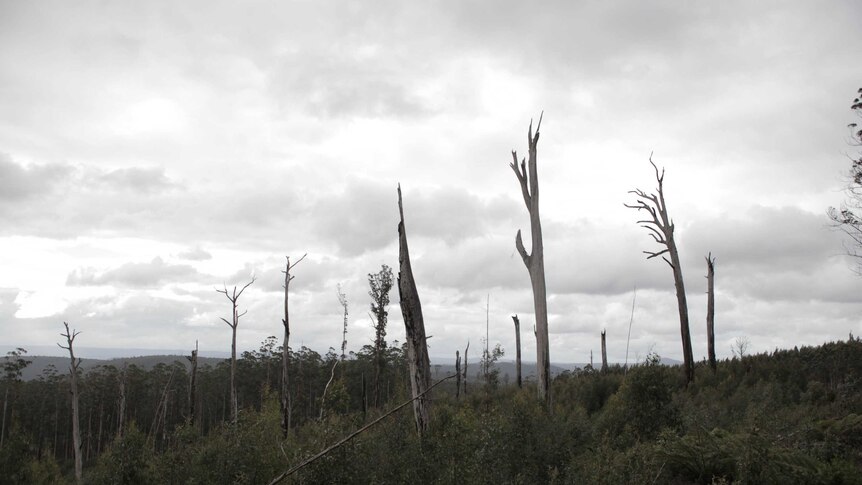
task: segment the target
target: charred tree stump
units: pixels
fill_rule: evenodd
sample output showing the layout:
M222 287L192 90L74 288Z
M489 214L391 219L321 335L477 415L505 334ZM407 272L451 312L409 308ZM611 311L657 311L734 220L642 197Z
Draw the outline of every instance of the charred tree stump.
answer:
M601 333L601 346L602 362L601 373L608 373L608 367L606 347L606 332L604 329Z

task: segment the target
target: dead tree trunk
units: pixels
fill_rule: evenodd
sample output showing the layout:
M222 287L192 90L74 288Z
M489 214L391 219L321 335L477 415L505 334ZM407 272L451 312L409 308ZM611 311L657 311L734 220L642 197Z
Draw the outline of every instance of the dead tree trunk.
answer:
M467 347L466 345L464 356L463 384L463 392L466 398L467 394L467 389L468 367L468 353L470 344L468 339Z
M238 402L235 383L236 367L236 335L239 319L248 312L238 313L237 306L237 302L242 293L255 281L254 276L251 281L244 286L238 292L236 285L230 293L225 285L223 290L215 290L220 293L223 293L232 304L232 320L228 321L227 319L221 318L232 330L231 351L230 382L230 393L231 421L236 424L238 417Z
M706 317L707 323L708 355L709 364L714 374L717 370L715 353L714 334L714 313L715 309L714 294L714 265L715 259L709 253L706 259L708 269L707 278L708 286L707 293L708 297L707 304L707 313Z
M601 336L601 346L602 362L601 373L608 373L608 367L606 347L606 331L602 329Z
M188 422L193 426L195 421L196 401L196 383L198 348L198 344L196 340L196 348L192 351L191 356L186 358L190 361L191 368L190 373L188 403L189 407L188 412Z
M70 391L72 398L71 406L72 410L72 428L75 464L75 478L77 483L81 483L82 479L82 444L80 432L79 417L78 368L82 359L74 357L73 343L75 338L80 332L70 331L68 323L64 322L66 332L59 334L67 339L67 347L58 343L58 346L69 351L70 359Z
M407 354L409 366L411 388L413 400L414 415L417 429L420 436L428 430L430 415L430 395L425 393L431 385L430 363L427 348L426 334L420 301L414 278L410 261L404 219L404 215L400 185L398 185L398 198L400 221L398 226L399 240L399 265L398 283L400 302L406 333Z
M521 233L519 229L516 236L516 247L529 273L532 286L536 324L538 396L550 411L551 406L549 345L546 288L544 264L542 231L539 214L539 188L537 170L537 146L542 118L541 115L534 135L532 131L532 120L528 132L529 164L522 158L519 165L516 151L512 152L513 162L509 165L517 177L525 204L530 215L531 237L532 243L531 254L527 254L522 241Z
M340 359L343 365L346 358L346 351L347 341L346 337L348 324L348 303L347 296L339 284L337 288L337 294L339 303L343 306L343 338L341 348L341 354ZM342 366L342 373L344 372L344 368Z
M461 375L461 361L460 352L456 349L455 373L456 377L456 400L460 399Z
M664 168L660 174L650 155L650 163L653 167L658 184L657 193L653 194L648 194L639 189L628 192L636 195L637 201L634 205L624 204L626 207L644 211L650 214L648 218L637 222L650 231L649 235L665 248L657 252L649 251L643 251L649 259L660 256L672 268L678 305L683 351L683 367L686 383L694 381L694 366L687 307L687 303L679 255L674 236L675 227L673 220L669 217L663 191ZM666 252L670 256L670 260L663 256Z
M522 381L521 358L521 352L520 329L520 324L519 319L517 315L512 316L515 328L516 346L516 381L518 388L522 388Z
M118 377L119 392L118 415L117 437L122 438L124 431L125 421L126 401L125 384L127 368L125 362L123 368L123 369Z
M294 277L289 273L293 268L306 257L306 253L291 265L289 257L286 257L286 264L284 286L284 315L282 320L284 331L282 357L282 382L280 398L282 436L286 440L291 424L291 402L289 388L289 340L290 332L289 309L289 285Z

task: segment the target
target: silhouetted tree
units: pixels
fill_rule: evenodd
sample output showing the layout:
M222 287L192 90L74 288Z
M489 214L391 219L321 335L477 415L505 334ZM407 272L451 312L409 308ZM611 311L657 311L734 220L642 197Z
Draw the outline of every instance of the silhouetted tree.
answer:
M831 206L826 212L835 225L847 234L851 241L847 250L849 255L855 258L857 262L856 272L862 275L862 237L862 153L851 157L851 166L847 174L848 182L846 189L848 199L837 209ZM850 131L850 145L857 147L862 147L862 131L856 123L850 123L848 127ZM850 108L862 119L862 87L857 92L860 96L854 99Z

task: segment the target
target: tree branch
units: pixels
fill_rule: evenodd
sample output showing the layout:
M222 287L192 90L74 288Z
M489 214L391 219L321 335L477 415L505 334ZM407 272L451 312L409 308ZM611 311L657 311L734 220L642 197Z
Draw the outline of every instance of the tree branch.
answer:
M517 232L515 242L517 250L521 256L523 260L525 265L529 268L530 264L531 255L528 254L525 249L522 240L520 228Z

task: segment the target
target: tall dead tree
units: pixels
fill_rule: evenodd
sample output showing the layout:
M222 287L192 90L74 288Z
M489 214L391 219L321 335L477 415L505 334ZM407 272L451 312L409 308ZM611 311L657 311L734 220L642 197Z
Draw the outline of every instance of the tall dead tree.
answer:
M118 389L119 393L118 410L118 414L117 437L121 439L124 433L125 424L126 402L125 381L126 383L127 364L123 363L123 368L118 377Z
M686 298L683 278L678 251L674 237L674 221L669 217L663 190L664 168L660 173L650 154L649 162L653 166L658 185L657 192L648 194L639 189L628 192L635 195L637 199L636 204L624 204L626 207L646 212L650 217L637 222L649 231L649 235L660 245L665 247L659 251L643 251L647 256L647 260L660 256L672 269L678 305L683 351L683 367L686 383L692 382L694 378L694 366ZM664 255L670 255L670 260Z
M196 400L196 380L198 357L198 343L196 340L196 348L191 353L191 355L186 357L189 360L191 369L190 368L188 403L189 405L188 414L188 422L193 426L195 422Z
M467 394L467 388L468 366L468 354L470 343L468 339L467 347L466 345L464 356L463 380L463 392L466 398Z
M291 265L289 256L286 257L286 268L283 272L285 276L283 288L284 288L284 315L282 321L284 329L284 333L282 349L282 372L280 400L282 437L286 440L291 424L291 402L289 388L289 343L290 331L289 308L289 285L294 277L289 272L306 257L306 253Z
M232 305L232 320L230 321L224 318L220 318L232 329L231 354L230 379L230 393L231 421L236 424L238 417L238 402L235 383L236 367L236 336L239 319L248 312L238 313L238 307L237 302L241 295L255 280L254 276L251 281L244 286L238 291L236 285L230 293L225 285L223 290L216 289L216 291L225 295Z
M606 331L602 329L601 336L601 346L602 362L601 373L607 373L608 371L607 353L606 348Z
M512 317L514 324L515 329L516 347L516 381L518 388L522 388L521 348L520 333L520 324L519 319L517 315L513 315Z
M455 371L456 381L456 400L460 399L461 377L461 361L460 352L456 349Z
M75 337L81 333L73 330L70 331L68 323L64 322L65 333L59 334L66 338L67 345L56 344L61 348L68 350L70 357L70 364L69 368L70 378L70 385L72 416L72 426L75 466L75 478L77 483L81 483L82 479L82 444L79 421L79 401L78 378L78 369L82 359L74 356L73 344Z
M400 219L398 227L399 239L399 266L398 283L400 302L406 333L406 343L412 395L415 421L418 432L420 436L428 430L430 415L430 393L426 393L431 384L430 362L427 349L426 335L420 300L412 271L409 254L405 226L401 189L399 183L398 190L398 200Z
M714 268L715 258L711 257L711 251L706 258L707 266L707 313L706 317L708 346L708 361L714 374L717 370L717 366L715 354L714 331L714 313L715 309L714 292Z
M337 294L339 302L343 308L343 338L341 348L341 354L340 359L343 365L346 358L346 350L347 342L346 338L348 323L348 302L347 297L342 288L340 284L337 287Z
M519 166L517 151L512 151L512 162L509 166L516 174L530 218L532 253L527 253L522 242L521 231L518 230L515 241L516 247L529 273L532 287L536 325L537 361L538 396L550 410L551 403L549 343L546 288L544 264L542 231L539 214L539 187L537 171L537 147L542 116L540 115L535 134L532 131L532 120L528 132L528 161L522 158Z

